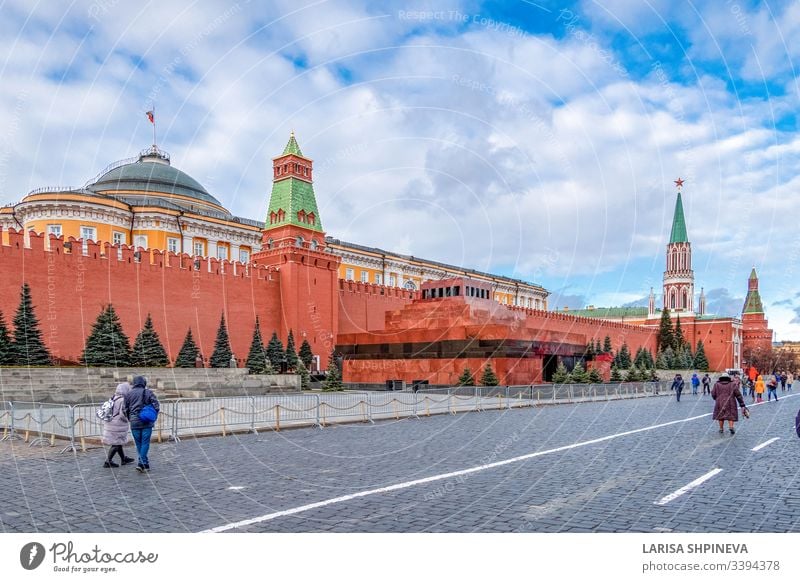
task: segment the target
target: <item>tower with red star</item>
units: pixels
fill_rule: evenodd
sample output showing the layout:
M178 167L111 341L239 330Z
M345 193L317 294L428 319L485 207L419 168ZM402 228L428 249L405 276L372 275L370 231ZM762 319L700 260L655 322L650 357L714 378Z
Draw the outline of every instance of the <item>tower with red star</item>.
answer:
M680 178L674 182L677 188L677 196L670 239L666 251L666 267L663 278L663 307L669 309L671 313L682 315L694 315L694 273L692 267L692 255L691 244L688 239L687 231L682 202L682 188L684 181Z

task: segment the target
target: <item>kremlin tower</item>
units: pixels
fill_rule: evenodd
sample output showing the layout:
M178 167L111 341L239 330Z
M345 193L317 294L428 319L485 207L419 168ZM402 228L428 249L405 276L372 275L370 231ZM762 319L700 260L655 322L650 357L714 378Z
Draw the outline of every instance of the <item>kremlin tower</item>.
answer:
M666 253L666 268L663 278L663 308L669 309L671 314L694 316L694 274L692 268L692 256L691 245L688 238L682 203L681 190L684 181L680 178L675 181L678 189L671 234Z
M773 333L768 327L760 296L758 277L754 266L748 280L748 292L744 304L742 312L744 355L747 360L752 352L765 351L771 349Z

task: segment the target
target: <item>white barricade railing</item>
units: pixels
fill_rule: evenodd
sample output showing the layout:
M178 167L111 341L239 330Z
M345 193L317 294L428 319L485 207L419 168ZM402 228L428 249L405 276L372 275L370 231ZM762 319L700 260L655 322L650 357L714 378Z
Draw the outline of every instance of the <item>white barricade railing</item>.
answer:
M236 432L257 432L261 429L279 430L283 427L300 426L323 426L340 422L372 422L379 419L395 419L461 412L508 409L558 402L581 402L664 395L668 392L664 383L642 382L611 384L563 384L479 387L464 386L442 389L396 392L347 392L182 399L160 400L160 412L153 431L154 438L159 442L170 439L177 441L186 436L227 435ZM30 444L55 444L55 439L66 439L69 444L61 451L85 449L87 441L98 442L103 436L103 422L95 415L100 403L70 405L12 401L0 403L0 440L20 439Z

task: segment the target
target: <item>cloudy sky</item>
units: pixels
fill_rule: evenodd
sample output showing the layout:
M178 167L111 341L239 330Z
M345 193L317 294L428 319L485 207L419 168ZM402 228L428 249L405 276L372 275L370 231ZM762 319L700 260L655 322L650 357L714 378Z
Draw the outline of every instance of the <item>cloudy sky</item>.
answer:
M674 179L684 177L684 200L698 288L705 287L711 311L732 316L741 310L750 268L757 267L769 319L779 340L800 339L800 195L800 139L797 134L798 88L794 66L800 52L800 4L794 2L615 0L576 2L372 2L368 1L172 2L75 1L70 4L5 0L0 7L0 204L16 202L33 188L49 185L80 186L114 160L133 156L153 140L145 112L155 104L159 145L171 153L173 164L196 178L237 215L263 219L268 201L272 157L279 154L293 128L305 154L315 160L315 187L326 232L341 239L526 279L552 290L551 307L628 304L660 290L666 244L675 202Z

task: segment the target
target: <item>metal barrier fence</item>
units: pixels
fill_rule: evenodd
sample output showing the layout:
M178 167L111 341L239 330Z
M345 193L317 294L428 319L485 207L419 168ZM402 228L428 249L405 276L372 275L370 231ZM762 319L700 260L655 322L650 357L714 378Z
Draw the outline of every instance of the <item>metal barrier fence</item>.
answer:
M593 384L525 386L466 387L396 392L353 392L174 399L160 401L160 412L153 431L153 438L159 442L197 436L226 435L236 432L256 433L265 429L278 431L282 428L300 426L314 426L322 428L330 424L404 418L477 411L509 409L561 402L582 402L654 396L669 393L664 383L623 383L619 384ZM0 403L0 440L20 439L32 446L37 444L54 446L56 439L68 441L60 452L86 450L87 443L100 442L104 424L95 414L101 403L71 405L13 401Z

